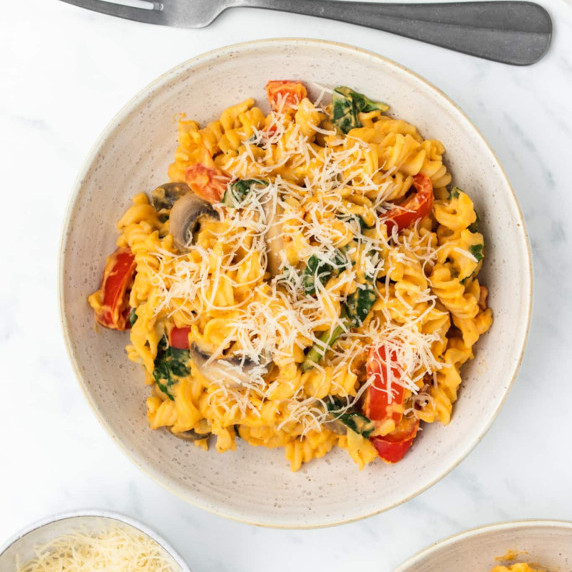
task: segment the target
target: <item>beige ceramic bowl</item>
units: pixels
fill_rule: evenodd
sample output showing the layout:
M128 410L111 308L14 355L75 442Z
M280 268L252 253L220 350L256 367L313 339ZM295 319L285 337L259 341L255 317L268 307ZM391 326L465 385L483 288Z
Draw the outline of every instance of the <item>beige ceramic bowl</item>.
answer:
M510 522L492 525L468 531L440 542L424 550L397 568L394 572L489 572L496 564L508 565L521 562L525 562L538 565L548 572L572 572L572 522L529 520L531 521ZM510 550L510 561L504 558Z
M184 561L167 542L151 529L139 522L119 514L106 511L89 510L72 512L49 517L26 528L7 541L4 546L0 547L0 572L15 572L19 566L35 557L35 547L49 543L58 537L80 530L85 530L91 533L97 533L112 526L138 530L155 542L162 550L170 562L174 572L192 572Z
M413 73L377 55L340 44L312 40L280 39L230 46L193 59L166 73L132 100L110 123L88 158L75 189L64 230L61 264L61 303L65 333L70 355L80 382L100 421L121 447L144 470L181 497L208 510L243 521L278 527L309 527L331 525L375 514L408 500L441 479L478 443L492 422L506 396L521 361L530 317L531 293L531 269L530 254L522 217L514 194L496 157L470 121L445 95ZM393 467L377 461L360 472L343 449L309 464L296 474L291 473L282 451L239 445L238 450L221 455L213 451L207 453L162 431L149 431L145 414L145 401L150 389L143 384L143 372L125 359L126 334L94 329L93 315L85 298L99 286L105 258L114 248L116 237L115 223L138 191L149 191L166 180L167 168L176 147L176 115L181 112L204 123L216 118L223 109L252 95L264 106L267 79L297 78L329 87L344 84L390 104L392 113L417 125L425 137L441 139L447 148L447 161L456 183L471 195L481 216L487 256L481 280L488 285L496 319L491 331L477 344L476 359L463 370L465 380L450 427L427 426L406 459Z

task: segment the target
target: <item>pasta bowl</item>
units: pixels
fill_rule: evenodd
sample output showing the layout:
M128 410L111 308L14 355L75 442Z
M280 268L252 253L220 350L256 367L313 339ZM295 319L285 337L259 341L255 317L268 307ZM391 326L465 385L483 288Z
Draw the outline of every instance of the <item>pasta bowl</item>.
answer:
M158 554L162 554L174 572L191 572L189 568L184 561L168 543L155 532L142 523L120 514L112 512L99 510L81 510L49 516L27 527L19 532L0 547L0 572L13 572L25 563L36 557L36 547L48 545L57 538L78 533L82 533L98 535L104 531L112 529L126 532L130 534L136 533L157 546Z
M215 513L251 523L280 527L305 527L326 526L358 519L396 506L431 486L453 468L481 439L501 407L520 364L530 319L531 289L530 252L522 218L515 196L496 157L472 124L445 95L408 70L377 55L340 44L312 40L280 39L231 46L195 58L166 73L133 99L108 126L85 163L72 198L64 230L60 270L63 325L71 360L87 397L100 420L122 449L144 470L180 497ZM205 452L163 431L150 431L145 416L145 400L149 393L139 368L127 361L124 350L128 337L113 331L96 331L86 297L98 287L104 259L114 249L115 223L130 203L131 197L141 190L151 190L163 183L176 146L176 115L182 112L205 123L219 116L221 110L250 96L263 101L266 81L278 78L303 79L308 84L329 87L344 84L389 103L393 114L418 126L422 136L442 140L447 150L446 159L455 184L468 190L482 219L482 231L488 246L483 280L488 286L496 323L478 344L474 360L464 368L464 382L450 427L428 426L404 460L392 466L377 461L361 471L339 450L305 466L299 473L291 474L281 451L250 447L240 442L236 451L220 455L213 451Z
M537 566L549 572L570 570L572 566L572 523L562 521L527 520L495 524L467 531L439 542L425 549L395 569L395 572L428 572L436 570L443 572L456 572L460 570L467 572L488 572L496 565L510 566L522 562Z

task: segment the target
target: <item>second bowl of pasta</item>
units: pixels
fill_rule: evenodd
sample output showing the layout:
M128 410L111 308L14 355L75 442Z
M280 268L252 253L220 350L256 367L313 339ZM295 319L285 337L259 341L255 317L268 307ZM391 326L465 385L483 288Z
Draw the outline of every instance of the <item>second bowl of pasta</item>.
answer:
M572 563L572 523L563 521L539 520L526 520L493 524L464 532L439 542L427 548L396 568L394 572L430 572L434 570L445 572L454 572L461 570L468 572L552 572L570 570Z

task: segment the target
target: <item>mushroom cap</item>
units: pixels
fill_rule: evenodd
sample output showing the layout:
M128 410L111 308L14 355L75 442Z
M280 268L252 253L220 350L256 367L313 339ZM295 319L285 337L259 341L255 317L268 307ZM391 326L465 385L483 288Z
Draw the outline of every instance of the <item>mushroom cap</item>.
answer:
M208 363L210 356L199 350L195 343L190 348L190 357L194 364L202 375L208 379L220 380L224 380L237 385L246 384L251 381L253 377L264 375L268 372L268 365L260 364L248 359L233 358L227 359L215 359Z
M334 433L340 435L346 435L348 430L347 426L340 421L336 419L329 419L321 423L323 426Z
M154 208L158 211L164 209L171 209L176 201L185 194L192 192L189 186L183 182L169 182L159 186L151 193L151 201Z
M200 217L206 215L214 219L218 219L218 215L211 205L192 192L188 192L180 197L173 205L170 215L170 232L173 236L175 245L181 250L185 250L192 241L193 234L196 229Z

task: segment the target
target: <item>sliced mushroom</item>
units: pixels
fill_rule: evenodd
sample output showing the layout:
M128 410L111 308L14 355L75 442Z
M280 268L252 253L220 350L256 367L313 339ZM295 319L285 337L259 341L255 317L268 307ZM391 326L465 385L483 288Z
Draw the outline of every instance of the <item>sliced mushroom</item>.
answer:
M210 433L204 434L200 434L192 430L187 431L183 432L173 432L172 429L169 429L174 436L180 439L193 442L199 440L208 438L210 435Z
M151 202L156 211L164 209L171 209L176 201L184 195L192 192L190 188L186 183L180 182L169 182L171 183L166 183L156 188L151 195Z
M198 225L200 217L204 215L214 219L219 219L218 215L209 202L205 201L192 192L188 192L180 197L173 205L170 216L170 232L174 239L175 245L181 250L185 250L192 241L193 235Z
M340 435L346 435L348 430L347 426L340 421L336 419L331 418L321 423L323 426L334 433Z
M284 243L282 237L282 227L280 221L283 210L277 200L276 207L273 211L270 210L272 201L267 201L264 205L264 209L267 221L267 229L265 237L267 248L268 269L272 277L278 275L282 269L282 259L281 254L284 250Z
M215 359L208 363L209 358L211 357L199 350L197 346L193 344L190 349L190 357L202 375L208 379L215 380L223 380L236 383L236 385L247 384L254 378L264 376L268 371L268 366L261 363L260 364L248 359L233 358L229 359Z

